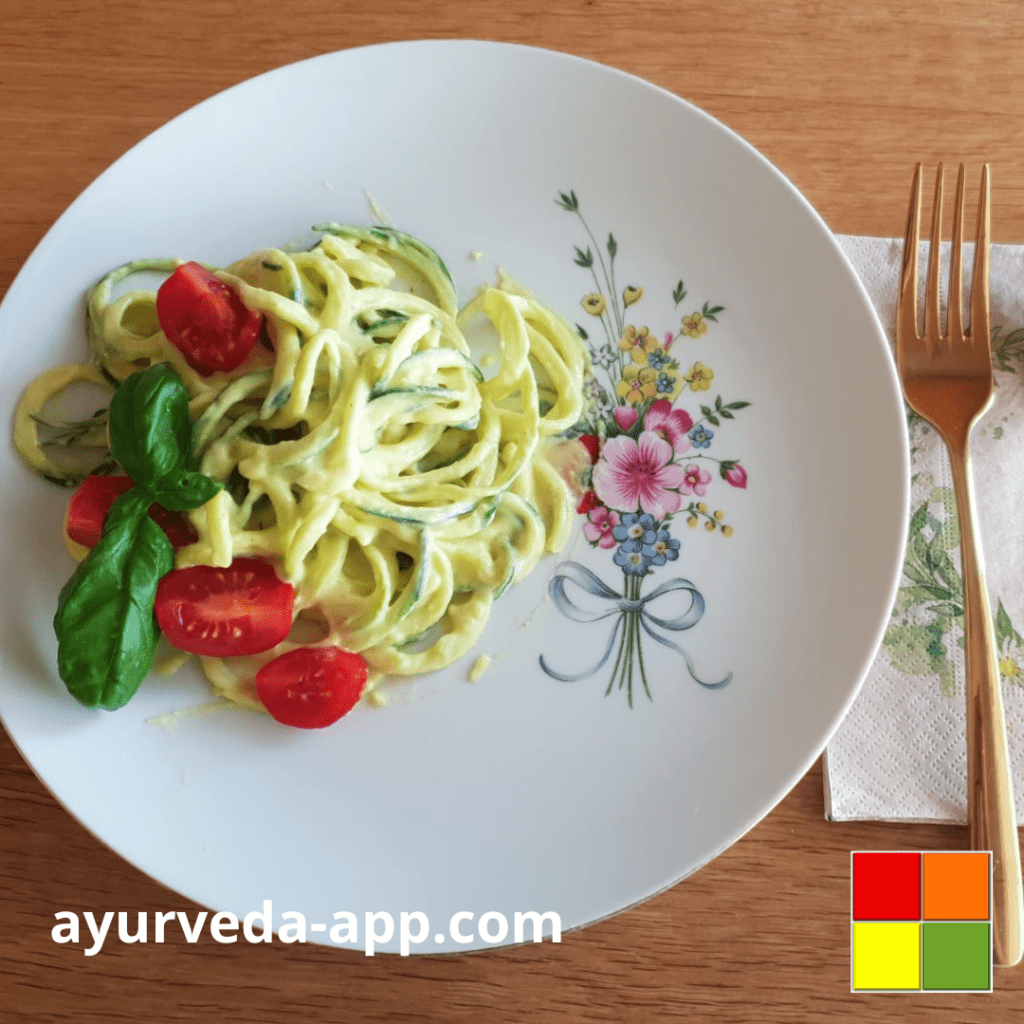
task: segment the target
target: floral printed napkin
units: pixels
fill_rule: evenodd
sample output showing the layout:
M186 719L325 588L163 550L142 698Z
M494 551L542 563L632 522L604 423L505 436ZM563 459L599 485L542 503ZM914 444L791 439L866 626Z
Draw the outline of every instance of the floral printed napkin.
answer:
M942 441L918 416L909 417L912 483L908 547L896 602L881 647L855 703L828 746L825 757L825 810L830 819L966 821L966 722L959 543L950 469ZM998 647L1018 821L1024 824L1024 516L1024 246L991 247L991 303L996 401L972 434L972 454L980 526ZM892 341L903 240L838 235L838 241L857 270ZM968 281L972 259L965 251L964 278Z

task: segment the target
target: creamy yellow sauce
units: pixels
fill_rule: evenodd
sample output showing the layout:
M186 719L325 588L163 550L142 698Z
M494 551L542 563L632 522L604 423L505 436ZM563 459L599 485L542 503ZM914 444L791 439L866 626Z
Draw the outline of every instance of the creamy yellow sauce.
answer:
M267 558L296 589L295 614L314 617L323 625L321 641L361 653L372 673L367 696L385 675L413 675L449 666L476 644L497 597L531 571L545 552L563 548L574 516L574 497L545 455L554 440L581 417L585 354L575 330L506 278L459 310L453 285L440 258L420 242L394 230L328 226L319 245L307 252L258 251L219 273L249 308L263 312L273 352L259 345L239 369L204 377L192 370L159 329L153 291L136 290L114 297L115 287L138 270L173 269L177 261L141 261L113 271L89 293L91 364L48 371L27 389L16 416L16 443L25 460L39 472L51 471L33 418L52 397L77 380L123 379L142 365L165 361L174 365L189 392L201 470L227 485L212 501L189 514L199 541L176 552L176 566L227 566L238 556ZM200 660L215 692L239 703L260 707L252 682L259 666L302 643L294 636L268 652L248 657ZM483 321L498 341L485 372L472 345L473 325ZM473 668L478 677L486 669L485 656ZM68 542L76 558L85 551Z
M492 663L492 656L484 654L477 658L470 670L468 676L470 682L477 682L481 678L490 667Z

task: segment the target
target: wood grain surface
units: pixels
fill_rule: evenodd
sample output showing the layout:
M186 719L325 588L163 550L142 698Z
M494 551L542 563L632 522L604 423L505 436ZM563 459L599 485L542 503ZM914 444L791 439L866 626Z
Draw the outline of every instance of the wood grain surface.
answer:
M1024 241L1024 17L1016 1L741 0L527 0L389 3L193 0L113 6L80 0L0 1L0 295L56 218L84 187L132 145L170 118L218 91L279 65L337 49L398 39L469 37L519 42L567 51L635 73L696 103L745 137L789 177L837 233L901 234L914 162L993 163L993 240ZM756 828L702 871L646 904L551 944L455 957L373 957L310 945L220 945L209 939L129 946L114 941L96 958L50 940L56 910L198 910L121 860L70 817L36 778L5 733L0 733L0 1022L222 1021L227 1022L604 1022L691 1021L741 1022L910 1021L1007 1022L1024 1018L1024 970L997 971L991 995L855 995L850 993L849 856L851 849L961 849L964 829L824 821L820 767L816 766Z

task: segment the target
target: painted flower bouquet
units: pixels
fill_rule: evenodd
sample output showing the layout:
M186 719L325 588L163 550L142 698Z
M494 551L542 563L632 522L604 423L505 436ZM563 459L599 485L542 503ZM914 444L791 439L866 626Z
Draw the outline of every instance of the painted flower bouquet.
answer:
M619 292L615 279L616 240L610 232L604 248L608 261L582 216L575 192L559 193L558 206L578 217L592 244L575 248L575 264L590 271L596 289L581 299L582 309L596 321L603 340L577 324L578 333L591 345L593 373L588 381L590 412L575 432L590 456L590 466L579 482L584 492L577 512L587 517L582 532L592 547L613 552L611 561L623 574L621 593L578 562L561 563L550 585L554 603L568 618L587 623L614 617L613 628L599 662L579 673L556 672L542 656L539 663L548 675L569 682L595 676L616 653L606 691L623 688L632 707L634 679L638 679L651 699L643 655L642 634L680 653L692 678L710 689L727 685L732 675L711 684L700 679L688 654L666 634L692 628L704 613L704 599L689 579L670 579L643 594L643 584L656 570L681 559L681 541L672 532L678 516L693 530L703 523L705 530L728 538L734 532L721 509L710 510L704 499L716 476L735 489L747 488L747 472L736 458L718 458L710 453L721 425L751 403L743 401L697 405L701 416L696 421L679 400L687 393L694 397L710 390L714 370L697 359L685 370L678 354L682 339L701 340L725 307L708 303L681 319L679 332L657 336L647 327L626 322L627 310L642 299L644 288L629 284ZM689 605L677 616L654 615L652 604L674 592ZM583 607L566 592L570 583L598 600L598 611ZM677 308L687 296L682 279L671 292Z

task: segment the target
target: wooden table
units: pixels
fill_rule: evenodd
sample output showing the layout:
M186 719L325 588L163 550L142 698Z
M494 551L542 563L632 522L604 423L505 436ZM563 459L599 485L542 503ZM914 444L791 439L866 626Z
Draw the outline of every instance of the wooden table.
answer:
M299 4L184 0L113 7L66 0L30 4L2 0L0 16L0 294L67 203L127 148L176 114L225 87L282 64L332 50L395 39L460 36L499 39L569 51L638 74L689 99L743 135L791 178L838 233L900 234L914 161L994 165L993 240L1024 241L1024 23L1015 0L893 3L882 0L717 0L566 0L562 3L468 0L449 6L402 0L379 6L312 0ZM820 767L816 766L760 825L703 871L640 907L553 944L457 957L371 958L313 945L217 945L206 933L198 944L109 945L95 959L50 940L54 911L66 907L159 911L195 909L115 856L60 808L0 731L0 1019L6 1022L87 1021L392 1022L616 1021L1011 1021L1024 1014L1024 969L997 972L993 995L852 995L849 990L849 850L963 848L964 829L824 821Z

